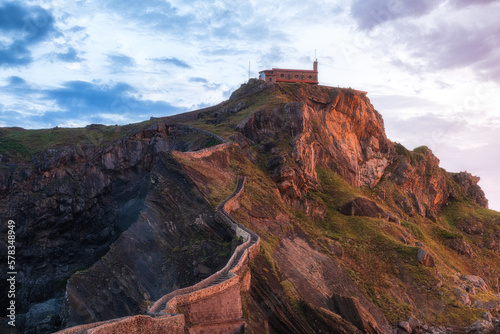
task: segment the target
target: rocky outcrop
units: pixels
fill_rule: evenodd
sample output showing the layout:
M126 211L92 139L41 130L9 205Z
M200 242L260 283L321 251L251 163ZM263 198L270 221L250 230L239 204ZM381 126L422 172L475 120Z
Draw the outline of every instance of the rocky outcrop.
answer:
M479 179L465 172L452 174L440 169L438 160L427 147L420 147L411 152L398 144L394 145L386 136L382 117L373 107L364 94L354 90L308 85L270 85L255 92L252 88L257 83L251 83L233 94L235 100L246 97L250 94L263 94L269 91L287 101L282 107L262 108L246 118L237 125L236 129L249 139L259 145L260 151L271 155L266 166L286 202L301 209L307 208L303 195L320 188L315 168L320 167L333 170L354 187L375 187L385 180L395 183L402 191L392 199L403 213L412 216L416 214L432 219L436 219L437 212L451 200L461 197L470 198L479 205L487 207L487 201L477 183Z
M301 85L289 91L278 85L272 88L286 95L291 101L280 108L258 111L241 122L237 127L244 135L255 142L262 144L265 150L270 150L281 142L288 142L292 147L291 151L269 161L268 168L282 195L291 203L305 193L318 187L316 167L321 166L334 170L354 186L376 186L383 174L385 169L393 159L392 143L385 136L383 119L362 93L351 90L344 90L318 86Z
M456 238L454 239L450 239L446 241L447 245L458 253L462 255L464 255L470 258L474 257L474 252L471 246L467 241L462 238Z
M407 150L399 144L395 147L399 158L387 169L386 174L387 179L392 181L397 185L401 187L401 194L393 199L401 210L410 216L417 214L435 220L440 209L452 200L462 197L469 198L481 206L487 207L487 202L482 191L477 184L479 179L466 172L456 173L448 173L439 167L439 159L435 157L431 150L424 146L411 151Z
M400 220L390 213L384 210L374 202L363 197L359 197L341 206L339 209L340 212L346 215L355 216L363 216L377 218L385 219L391 222L399 224Z
M461 172L459 173L453 173L452 175L454 180L459 184L463 191L466 196L479 205L488 208L488 201L485 197L484 193L478 184L481 178L474 176L467 172Z
M478 320L468 327L467 328L467 334L482 334L491 333L494 329L494 327L492 323L485 320Z

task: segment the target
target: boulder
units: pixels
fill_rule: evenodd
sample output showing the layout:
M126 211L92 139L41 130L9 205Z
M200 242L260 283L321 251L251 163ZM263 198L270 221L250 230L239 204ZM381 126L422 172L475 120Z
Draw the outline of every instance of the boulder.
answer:
M482 317L485 320L489 322L492 322L493 318L490 312L487 312L483 314Z
M474 286L480 290L482 291L486 291L488 289L487 285L483 279L481 277L473 275L464 275L460 276L460 279Z
M471 303L468 293L459 288L456 288L454 291L455 294L458 298L460 302L466 306L469 306Z
M200 277L204 278L208 277L212 274L212 270L208 267L204 265L200 264L197 265L194 270L194 274Z
M346 215L353 216L365 216L369 217L386 219L386 220L400 224L399 219L392 214L384 210L376 203L366 198L358 197L353 200L341 206L339 209L340 212Z
M37 304L32 306L26 316L26 327L28 332L40 333L45 332L52 332L56 330L60 327L61 323L61 300L55 299L51 299L43 303Z
M466 333L469 334L483 334L488 333L494 329L493 325L491 322L484 320L478 320L471 325L466 328Z
M450 239L446 241L446 245L454 250L458 253L466 256L472 258L474 255L472 248L468 242L463 239Z
M399 328L400 328L407 332L407 333L411 333L412 331L412 329L409 323L410 322L404 321L402 321L398 323Z
M426 251L424 249L420 248L417 253L417 261L423 265L429 267L434 267L435 265L433 257Z
M478 300L474 303L475 308L476 307L481 308L486 310L492 313L495 313L500 311L500 301L488 301L490 302Z

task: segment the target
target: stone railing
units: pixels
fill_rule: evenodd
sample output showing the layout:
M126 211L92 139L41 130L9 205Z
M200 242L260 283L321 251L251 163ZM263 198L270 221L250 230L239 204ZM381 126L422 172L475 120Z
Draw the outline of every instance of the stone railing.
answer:
M225 142L223 143L215 146L202 149L196 151L188 152L178 152L191 156L189 157L198 158L203 158L208 156L214 153L214 152L221 151L232 145L233 144L229 142Z
M242 237L245 241L236 248L226 266L206 279L192 286L174 291L162 297L149 309L149 313L153 314L164 311L168 313L176 313L176 306L193 302L202 298L206 298L212 294L217 293L239 282L238 274L241 273L246 260L253 257L259 252L260 246L260 238L254 233L235 221L226 211L226 207L234 207L234 203L241 195L244 189L245 177L238 179L237 187L228 198L219 204L216 210L216 217L231 227L237 236ZM211 285L222 278L227 278L215 285Z

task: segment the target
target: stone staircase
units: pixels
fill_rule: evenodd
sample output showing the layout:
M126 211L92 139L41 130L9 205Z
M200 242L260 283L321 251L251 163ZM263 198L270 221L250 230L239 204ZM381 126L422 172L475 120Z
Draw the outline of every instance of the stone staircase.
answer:
M260 245L260 238L254 233L235 221L227 212L230 208L234 208L235 202L243 192L245 181L245 177L239 178L236 188L232 194L216 208L216 216L220 221L231 226L237 236L243 238L244 242L237 247L227 264L223 269L204 280L193 286L175 291L162 297L150 308L149 313L155 315L160 312L168 314L182 313L186 318L186 323L191 324L189 333L234 333L243 327L244 323L241 303L240 292L249 288L241 284L248 267L248 261L258 253ZM221 324L220 332L217 328L217 323ZM211 312L210 317L205 314ZM228 325L233 326L231 330ZM219 306L214 309L214 305Z
M200 334L204 333L223 334L243 332L245 324L243 317L240 292L249 290L250 275L248 262L257 255L260 249L260 237L234 220L228 212L237 207L237 201L243 192L246 178L240 177L232 194L216 208L216 219L231 226L236 235L244 240L242 244L237 247L225 267L197 284L171 292L157 300L149 310L147 315L139 315L73 327L57 332L59 334L100 334L123 333L145 333Z

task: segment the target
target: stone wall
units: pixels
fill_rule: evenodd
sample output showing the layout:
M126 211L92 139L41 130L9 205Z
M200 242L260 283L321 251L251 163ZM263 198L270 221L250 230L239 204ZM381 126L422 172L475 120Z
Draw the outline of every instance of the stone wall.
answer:
M221 322L213 323L206 323L198 325L193 326L189 328L189 334L225 334L234 332L239 333L243 333L245 326L245 321L242 319L238 320L233 320Z
M217 293L214 293L201 299L182 305L178 306L182 311L186 318L186 323L198 324L219 322L242 318L243 314L241 305L240 288L238 283Z
M85 334L104 334L127 333L135 333L148 334L159 333L180 334L184 334L185 330L185 319L183 313L171 316L164 316L155 318L144 315L140 315L126 318L122 320L107 324L88 330Z
M233 144L229 142L224 142L224 143L211 147L192 152L182 152L176 151L176 154L185 154L190 156L194 158L204 158L211 155L216 152L224 150Z

